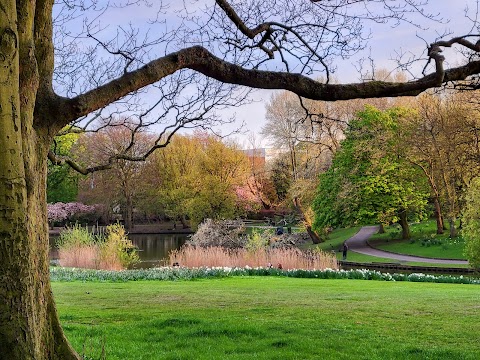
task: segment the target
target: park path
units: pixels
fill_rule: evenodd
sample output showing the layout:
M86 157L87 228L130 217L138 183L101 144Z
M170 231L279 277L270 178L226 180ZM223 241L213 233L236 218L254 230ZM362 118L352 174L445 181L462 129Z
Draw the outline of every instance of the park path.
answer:
M357 233L346 241L350 251L354 251L363 254L378 257L393 259L402 262L421 262L441 264L468 264L468 261L463 260L459 260L437 259L414 256L397 254L372 248L368 245L367 240L378 231L379 227L377 226L364 226Z

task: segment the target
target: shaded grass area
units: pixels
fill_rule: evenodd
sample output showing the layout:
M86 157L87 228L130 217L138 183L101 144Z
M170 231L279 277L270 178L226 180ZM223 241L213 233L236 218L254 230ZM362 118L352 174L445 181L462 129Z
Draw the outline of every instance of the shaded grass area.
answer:
M231 278L193 281L163 282L92 283L71 282L67 283L54 282L53 287L61 321L67 335L76 349L81 352L85 351L87 358L98 358L103 346L108 359L428 359L477 359L480 343L472 340L472 335L480 332L480 315L477 308L480 295L480 287L472 285L382 282L353 280L328 280L257 277L247 278Z
M377 234L373 235L369 242L373 246L380 249L402 254L434 258L457 259L465 259L463 254L464 242L461 236L451 239L449 238L448 229L441 235L436 234L436 224L434 219L420 223L411 225L411 230L412 238L409 240L401 240L401 231L398 225L388 226L384 234Z

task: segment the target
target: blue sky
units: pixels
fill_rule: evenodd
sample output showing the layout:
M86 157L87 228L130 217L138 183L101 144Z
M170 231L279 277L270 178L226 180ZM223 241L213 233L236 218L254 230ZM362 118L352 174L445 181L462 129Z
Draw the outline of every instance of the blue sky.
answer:
M440 23L434 22L429 22L425 25L428 29L418 29L409 25L404 25L394 28L384 25L370 24L372 29L372 37L369 41L369 51L351 59L337 62L338 68L335 77L342 83L359 81L360 77L355 65L359 58L371 54L377 68L385 68L391 71L396 68L396 63L392 59L396 57L395 50L420 54L425 50L425 41L431 42L438 38L439 34L452 33L447 38L463 35L471 31L472 23L465 18L465 9L468 4L470 8L469 14L473 15L477 5L475 0L430 0L430 4L425 8L435 14L440 14L445 21ZM236 111L237 117L240 121L245 121L247 130L258 134L263 126L265 115L265 104L275 91L260 90L255 92L255 97L258 102L254 103ZM448 59L452 59L452 64L459 60L451 50L446 49L444 53ZM237 136L239 142L247 144L246 136Z
M408 24L404 24L394 28L388 25L366 24L371 28L372 36L369 42L367 51L350 59L336 62L338 68L334 76L341 83L359 81L360 75L355 66L360 58L371 55L377 68L385 68L391 71L395 69L396 63L390 59L396 58L396 51L417 54L422 54L426 46L425 41L431 42L437 39L439 35L448 32L452 33L449 37L467 34L471 29L471 23L465 19L464 9L467 5L471 7L470 15L473 16L476 8L476 0L429 0L429 4L425 7L426 11L440 16L445 21L441 22L433 22L417 17L413 19L427 28L420 29ZM143 7L134 5L125 9L120 8L111 10L103 20L102 27L107 26L105 33L107 37L116 32L116 26L131 23L144 29L149 27L152 35L161 33L165 27L175 28L178 24L178 17L170 12L187 4L193 9L204 4L212 4L213 0L189 0L179 1L172 1L169 9L170 15L162 15L166 20L165 24L158 24L153 27L147 23L156 13L155 7ZM255 90L252 95L253 103L239 108L224 111L225 117L235 114L239 124L243 121L246 125L245 131L255 133L257 141L261 140L259 134L265 118L265 105L274 92L263 90ZM451 58L454 62L458 60L458 56L452 56L451 51L445 51L447 59ZM216 130L225 134L233 130L233 126ZM247 136L236 136L240 143L246 144ZM157 7L160 1L152 1ZM300 2L309 0L293 0ZM420 63L416 69L421 69Z

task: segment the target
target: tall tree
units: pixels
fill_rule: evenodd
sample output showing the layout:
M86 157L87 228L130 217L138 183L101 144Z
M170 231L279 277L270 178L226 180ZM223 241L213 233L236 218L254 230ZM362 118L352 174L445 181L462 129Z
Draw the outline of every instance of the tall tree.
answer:
M336 154L331 169L320 176L320 182L314 204L315 216L315 226L320 229L329 226L377 223L386 224L397 221L402 227L402 238L407 239L410 235L407 219L409 215L422 215L426 205L427 194L425 185L418 169L414 167L401 156L403 145L399 136L400 118L409 116L409 110L395 108L382 112L368 105L364 111L360 112L357 119L352 120L341 149Z
M363 22L369 19L408 22L411 11L422 12L421 1L411 0L403 2L405 6L392 6L392 1L303 1L297 7L286 1L276 2L251 0L242 2L222 0L210 1L197 12L191 7L179 12L178 3L172 4L172 12L184 17L175 23L167 12L169 8L161 1L150 23L165 26L158 31L149 32L135 27L118 26L118 33L99 26L101 16L110 15L103 2L60 1L54 11L54 0L1 0L0 8L0 180L0 346L2 359L80 359L64 337L56 312L49 280L48 237L45 190L47 158L54 136L65 126L73 123L86 130L90 126L98 128L113 124L107 113L124 112L136 114L132 135L146 125L162 122L166 133L172 134L181 127L219 119L211 110L241 103L245 95L223 84L236 84L254 88L285 89L307 98L329 101L356 98L396 96L417 94L429 88L467 78L480 72L480 62L473 57L465 65L445 69L441 48L458 45L477 53L480 47L471 35L438 41L428 46L427 74L409 82L397 83L376 81L342 85L318 82L304 75L321 70L329 81L330 66L336 57L345 57L364 48L367 35ZM157 148L166 146L170 138L161 137L147 153L133 159L124 149L101 165L86 169L71 163L78 170L85 174L110 167L116 159L144 160ZM147 105L142 89L151 84L153 100ZM125 5L142 5L143 1L125 1ZM82 20L83 11L97 12ZM272 61L278 70L270 71ZM159 34L157 39L150 38L152 33ZM122 21L117 15L109 20ZM424 19L431 17L423 12ZM118 11L118 4L111 10ZM470 82L462 86L476 85Z
M248 160L244 153L231 144L226 144L217 138L198 132L192 136L177 136L167 148L156 153L151 165L155 171L150 184L150 196L164 208L166 215L172 218L181 220L183 224L187 226L185 219L189 218L193 227L195 227L206 218L218 219L235 217L238 213L235 188L247 182L248 172Z
M478 130L480 123L478 108L475 103L478 96L475 92L464 94L454 92L440 96L428 95L421 96L412 104L418 111L418 115L408 119L404 126L404 142L407 146L406 156L408 160L421 169L429 183L434 204L437 221L437 233L443 233L443 218L445 213L449 223L450 235L455 238L457 232L455 223L463 206L463 195L471 179L477 175L480 163L478 155Z
M142 178L146 163L121 159L117 159L111 163L110 168L103 171L89 174L82 183L80 195L81 199L87 203L101 203L110 209L116 206L120 206L123 219L127 230L134 229L133 212L137 195L142 191ZM101 132L90 133L84 136L80 144L82 151L78 156L82 163L91 168L103 164L109 159L122 151L127 155L133 157L141 156L150 149L154 140L154 135L143 133L137 133L135 142L131 144L131 130L126 126L107 127Z

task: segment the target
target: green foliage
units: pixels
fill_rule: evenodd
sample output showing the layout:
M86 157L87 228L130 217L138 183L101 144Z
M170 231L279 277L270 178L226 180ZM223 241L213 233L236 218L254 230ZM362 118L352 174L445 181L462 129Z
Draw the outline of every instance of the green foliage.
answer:
M56 240L56 246L61 249L68 249L77 247L88 246L93 245L97 243L97 239L94 234L88 231L88 228L80 226L78 223L73 226L68 227L63 231L61 232L59 237Z
M52 164L49 160L48 164L47 187L47 203L65 202L64 203L77 201L78 185L80 174L73 170L68 164L56 165ZM52 143L51 151L60 157L73 157L72 150L81 135L77 133L67 133L56 137L53 144Z
M270 236L264 236L265 231L261 231L258 229L253 229L251 233L248 235L247 240L245 247L249 252L255 252L260 249L267 247L269 243ZM268 233L267 231L267 235L271 235Z
M227 145L216 138L202 134L190 137L184 136L176 136L168 147L155 154L156 182L150 195L163 205L166 215L172 218L187 218L191 220L191 224L194 228L206 218L217 219L233 218L241 212L237 204L235 188L245 182L248 171L248 158L233 146Z
M123 268L129 268L139 262L139 258L137 249L127 237L124 227L119 223L107 226L106 235L102 240L101 249L101 257L105 258L113 254L119 261Z
M468 189L465 197L466 203L463 214L463 225L462 234L465 240L465 255L469 261L470 265L471 266L476 269L480 269L480 178L476 177L471 183Z
M357 119L352 120L341 148L335 155L331 168L319 177L319 184L313 206L315 214L314 228L319 231L326 227L350 226L358 224L387 223L399 221L399 213L406 212L418 218L423 217L429 194L427 185L417 168L412 165L402 157L402 145L397 133L400 131L399 119L409 115L408 110L395 108L382 112L370 106L366 106L364 111L358 113Z

